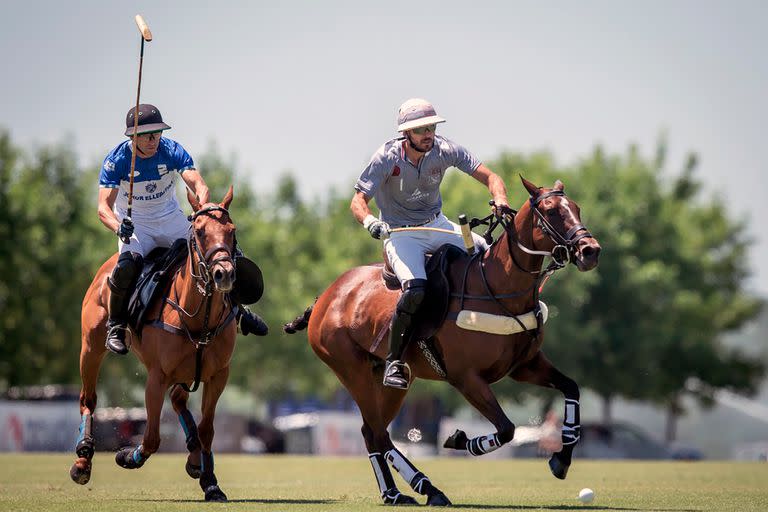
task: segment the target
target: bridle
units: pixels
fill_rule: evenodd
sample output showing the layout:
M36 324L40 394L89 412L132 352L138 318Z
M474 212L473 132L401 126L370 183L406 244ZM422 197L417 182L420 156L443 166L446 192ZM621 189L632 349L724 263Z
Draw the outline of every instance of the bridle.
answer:
M217 263L228 261L234 265L233 255L234 249L223 243L218 243L209 248L203 253L195 236L192 225L190 225L190 234L188 237L188 247L191 255L193 250L197 257L197 265L199 274L195 274L194 267L191 271L191 276L195 279L199 291L207 298L213 293L211 270ZM188 216L188 220L192 222L201 215L209 214L215 211L222 211L226 216L231 218L228 210L221 206L213 205L202 209ZM219 256L211 260L210 257L219 252L223 252Z
M517 239L517 244L519 248L528 254L534 255L549 256L553 259L553 263L561 268L573 260L579 242L582 238L593 237L583 224L579 223L569 229L564 235L559 233L546 218L543 213L539 210L538 205L544 199L555 196L565 197L565 193L561 190L553 190L535 198L531 197L529 200L531 208L536 219L535 225L556 244L550 252L533 250L526 247Z
M213 328L209 327L213 298L214 284L211 274L211 270L217 263L228 261L233 263L234 248L222 243L215 244L203 253L201 249L192 225L190 225L190 233L187 239L188 250L191 258L196 255L199 274L195 274L194 265L190 263L190 275L195 281L198 290L204 298L194 313L187 312L178 302L178 297L175 302L169 298L165 299L166 303L176 309L182 324L181 328L163 324L162 328L176 334L185 335L196 347L195 362L195 374L193 386L189 386L185 383L178 383L187 392L197 391L201 378L202 360L203 350L229 323L235 316L235 308L230 306L228 315L223 318L224 310ZM194 336L183 319L196 317L203 305L205 309L202 328L198 336ZM226 208L218 205L213 205L201 209L189 216L188 220L192 222L201 215L205 215L215 211L221 211L231 220L230 214ZM223 253L216 257L212 258L216 253ZM229 301L228 295L223 300Z

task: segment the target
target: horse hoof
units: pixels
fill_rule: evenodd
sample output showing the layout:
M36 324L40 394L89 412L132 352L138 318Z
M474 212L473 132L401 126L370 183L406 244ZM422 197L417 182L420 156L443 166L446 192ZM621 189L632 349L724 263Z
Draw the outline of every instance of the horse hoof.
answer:
M192 464L188 460L184 468L189 476L194 479L199 479L201 474L201 466Z
M441 492L434 494L429 496L426 505L429 506L451 506L452 504L450 500Z
M396 488L389 491L383 495L384 504L387 505L401 506L420 505L413 497L400 493Z
M549 460L549 466L552 473L556 478L563 480L566 478L568 471L569 465L564 464L554 453Z
M92 459L94 454L94 442L92 437L88 437L79 441L76 447L75 452L79 458L88 459Z
M210 485L205 491L205 501L220 502L226 502L227 498L226 494L216 485Z
M89 482L91 474L91 461L85 458L79 458L72 466L70 470L70 476L73 481L78 484L83 485L87 484Z
M142 467L147 458L142 458L137 462L133 456L135 449L131 447L127 447L122 449L115 454L115 461L117 465L126 469L136 469Z
M460 450L466 450L467 440L468 440L466 434L460 430L456 430L445 442L443 446L445 448Z

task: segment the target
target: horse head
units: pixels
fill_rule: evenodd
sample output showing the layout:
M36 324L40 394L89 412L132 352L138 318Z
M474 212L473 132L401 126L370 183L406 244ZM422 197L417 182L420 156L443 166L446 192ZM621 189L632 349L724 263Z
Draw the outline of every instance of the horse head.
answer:
M200 274L195 276L206 287L212 282L216 291L224 293L232 291L235 279L235 268L233 259L235 247L235 227L229 214L228 209L233 197L233 189L231 185L221 203L201 203L189 193L188 198L194 212L189 218L191 223L190 246L190 255L195 254L197 259L197 269Z
M533 215L533 229L532 242L534 251L547 253L557 262L564 265L571 261L581 271L591 270L597 266L601 248L598 242L582 223L580 217L580 207L565 195L563 183L558 179L551 189L541 188L521 177L522 183L530 195L528 205Z

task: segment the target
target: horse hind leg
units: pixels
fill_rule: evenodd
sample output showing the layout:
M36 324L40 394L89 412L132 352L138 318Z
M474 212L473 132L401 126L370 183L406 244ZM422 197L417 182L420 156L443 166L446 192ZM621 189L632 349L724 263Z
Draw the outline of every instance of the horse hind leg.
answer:
M427 506L450 506L451 502L445 494L433 484L427 475L421 471L396 448L392 442L388 432L385 427L383 434L387 437L380 442L389 448L384 452L384 458L408 485L416 492L427 497ZM401 408L406 395L404 391L379 386L381 397L379 401L382 405L381 410L384 424L389 425L394 419ZM376 376L374 381L381 382Z
M535 358L528 364L518 369L510 375L513 379L559 390L564 395L565 403L565 411L561 433L562 449L558 452L554 452L549 461L549 466L552 473L557 479L565 479L572 461L572 451L580 439L580 409L579 402L580 394L578 384L555 368L540 351Z
M418 505L414 498L400 492L396 485L389 467L390 464L410 486L417 493L428 496L428 506L450 505L450 501L440 490L433 486L426 475L420 471L395 448L386 429L398 412L406 395L406 391L382 386L381 365L374 367L368 358L350 339L348 347L334 358L327 361L359 406L364 421L361 431L368 451L368 455L383 502L389 505Z
M92 467L92 460L95 450L95 441L92 434L93 415L96 407L97 400L96 387L100 366L105 352L103 346L97 343L92 351L88 338L84 337L82 341L80 360L80 370L82 386L79 400L80 404L81 422L75 446L75 452L77 457L70 470L70 477L76 483L84 485L90 481Z
M174 385L171 390L170 395L171 401L185 435L185 439L186 447L189 453L185 467L187 474L194 479L199 479L201 474L201 444L196 423L192 414L187 407L189 395L180 385Z

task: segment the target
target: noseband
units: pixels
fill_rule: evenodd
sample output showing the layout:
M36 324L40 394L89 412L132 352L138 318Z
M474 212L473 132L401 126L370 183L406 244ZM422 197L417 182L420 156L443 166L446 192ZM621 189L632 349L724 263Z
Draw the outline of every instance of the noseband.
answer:
M566 196L562 190L553 190L535 198L531 197L530 202L531 208L536 218L536 226L540 228L555 244L551 252L541 251L534 251L523 246L518 240L517 244L520 249L529 254L538 255L551 256L555 264L563 267L573 259L579 241L583 238L592 237L591 233L587 229L583 224L577 224L571 228L563 235L558 232L538 209L538 204L544 199L555 196Z
M194 249L194 252L197 256L199 274L191 273L198 283L198 287L203 295L207 296L212 293L211 280L211 268L221 262L228 261L234 265L233 255L234 249L222 243L215 244L211 247L203 254L193 230L190 225L190 235L188 238L188 246L191 254ZM199 210L187 218L191 222L201 215L208 214L214 211L221 211L229 217L229 213L227 209L217 205L213 205ZM209 258L219 251L224 253L209 261Z

